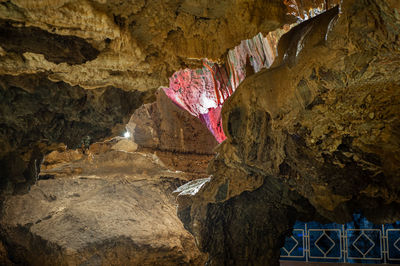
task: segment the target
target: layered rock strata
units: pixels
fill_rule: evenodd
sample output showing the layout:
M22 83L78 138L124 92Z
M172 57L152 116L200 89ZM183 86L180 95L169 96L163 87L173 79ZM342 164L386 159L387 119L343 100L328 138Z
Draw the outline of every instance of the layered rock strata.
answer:
M282 34L285 33L290 26L286 24L286 27L271 32L265 37L260 33L251 39L242 41L238 46L229 51L225 63L220 65L211 62L207 60L203 60L203 68L194 70L190 69L186 69L175 72L170 79L170 83L168 88L163 88L168 97L176 104L201 120L220 143L226 139L225 135L222 128L221 109L225 101L233 94L237 87L245 78L262 69L270 67L275 59L277 42Z
M203 67L200 69L186 69L175 72L170 79L169 87L163 89L169 98L182 108L201 120L220 143L226 139L222 126L221 108L226 100L231 96L242 81L247 77L258 72L262 69L271 67L278 53L277 44L282 35L297 23L304 21L332 8L341 2L337 0L331 1L299 1L292 0L283 2L288 8L288 13L297 18L297 22L292 24L287 24L265 35L259 33L251 39L243 40L234 48L229 50L223 64L217 64L212 62L207 59L203 60Z
M292 19L287 14L287 9L281 0L253 1L250 5L247 0L222 2L208 1L152 1L148 0L134 1L111 0L101 1L96 0L90 1L67 0L55 1L12 0L0 2L0 12L2 39L2 62L0 66L0 74L21 74L51 71L49 77L55 81L63 81L71 85L79 85L86 88L95 88L109 86L121 87L127 90L153 90L166 83L171 73L187 66L202 64L198 59L207 58L218 60L230 49L244 39L250 38L260 32L267 32Z
M214 155L213 149L217 143L213 136L201 122L171 102L161 89L155 97L156 102L142 106L135 111L126 127L131 137L117 137L88 145L92 141L84 138L84 143L77 142L79 149L71 149L64 145L43 146L51 153L44 155L44 161L40 160L35 161L36 172L34 178L24 183L18 183L19 188L24 184L25 190L5 190L2 195L4 199L0 221L0 233L5 252L0 256L7 264L52 265L203 265L206 255L200 252L196 246L192 235L186 231L176 214L176 201L172 193L176 188L192 179L206 177L207 164ZM103 119L113 115L113 110L96 98L88 103L83 100L82 108L93 108L89 104L106 110ZM21 171L25 168L21 165L12 169ZM73 145L75 139L62 140ZM38 106L49 106L44 102L37 102ZM62 98L66 91L54 95ZM79 95L85 95L79 89L75 88ZM125 106L117 103L115 108ZM23 103L26 99L18 97ZM78 129L70 127L71 132Z

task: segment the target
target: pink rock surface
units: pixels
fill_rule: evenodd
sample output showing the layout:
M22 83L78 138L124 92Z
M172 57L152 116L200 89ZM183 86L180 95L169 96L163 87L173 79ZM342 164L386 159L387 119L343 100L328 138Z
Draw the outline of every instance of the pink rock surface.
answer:
M212 133L218 142L222 142L226 137L222 129L221 110L223 103L233 94L235 90L247 75L254 73L271 66L277 54L276 48L279 38L286 30L278 30L278 31L270 33L265 37L260 33L251 39L242 41L240 45L229 51L227 56L226 63L221 65L216 64L205 59L203 62L203 68L194 70L190 69L185 69L175 72L170 79L170 86L163 89L168 97L179 106L200 119Z

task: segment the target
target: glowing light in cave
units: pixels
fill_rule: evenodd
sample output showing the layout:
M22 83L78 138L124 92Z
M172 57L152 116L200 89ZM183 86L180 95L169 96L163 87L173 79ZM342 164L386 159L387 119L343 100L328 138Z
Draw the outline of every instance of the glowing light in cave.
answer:
M126 138L130 138L131 135L129 131L126 131L123 136Z
M251 67L257 72L264 68L267 68L271 66L276 55L276 47L280 36L287 32L287 28L270 33L265 37L260 33L253 38L242 41L240 45L229 51L225 64L219 65L205 59L203 63L203 68L193 70L189 69L185 69L175 72L170 79L170 86L164 89L167 96L176 104L201 120L215 137L218 142L223 142L226 138L222 126L221 110L224 102L231 96L239 85L246 77L246 68Z

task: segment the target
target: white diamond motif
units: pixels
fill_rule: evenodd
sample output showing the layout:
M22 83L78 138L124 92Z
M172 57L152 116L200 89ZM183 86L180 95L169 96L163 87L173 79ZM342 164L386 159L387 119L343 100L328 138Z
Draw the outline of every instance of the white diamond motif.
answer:
M290 255L293 251L298 245L299 243L293 236L292 234L291 239L292 239L296 242L295 246L294 244L292 248L289 252L285 247L282 247L289 257Z
M332 239L332 238L327 235L325 231L324 231L319 238L315 241L315 245L326 258L327 253L328 255L330 251L334 248L336 244L335 243ZM329 249L325 252L319 247L318 243L321 239L324 236L329 239L332 244Z
M372 250L375 245L375 244L364 232L363 230L362 232L356 239L353 243L352 246L355 247L356 250L365 257L365 255L366 255ZM363 236L368 239L368 241L372 244L370 248L365 252L362 252L355 244L359 241L362 236Z
M400 237L399 237L394 244L394 247L398 250L400 251L400 245L399 247L400 241Z

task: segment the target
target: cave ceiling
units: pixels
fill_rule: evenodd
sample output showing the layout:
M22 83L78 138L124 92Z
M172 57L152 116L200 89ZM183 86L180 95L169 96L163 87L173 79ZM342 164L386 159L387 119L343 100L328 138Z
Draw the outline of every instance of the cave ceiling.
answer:
M245 39L255 36L259 32L267 32L275 29L292 19L287 14L287 9L283 2L274 0L268 1L128 1L17 1L0 1L1 37L2 56L0 73L16 75L49 71L48 78L54 81L62 81L72 85L78 85L88 89L103 87L110 85L129 90L151 90L168 84L168 79L174 71L201 63L200 59L207 58L217 61L230 49Z
M1 168L5 176L19 176L23 179L31 178L32 170L24 169L23 164L31 168L39 162L44 154L56 148L61 143L70 148L76 148L111 136L120 135L134 110L144 103L154 101L154 92L160 86L168 86L168 79L174 72L184 68L201 66L203 58L223 62L227 51L244 39L252 37L261 32L267 33L296 18L288 13L288 9L282 1L79 1L25 1L1 0L0 5L0 30L1 142Z

